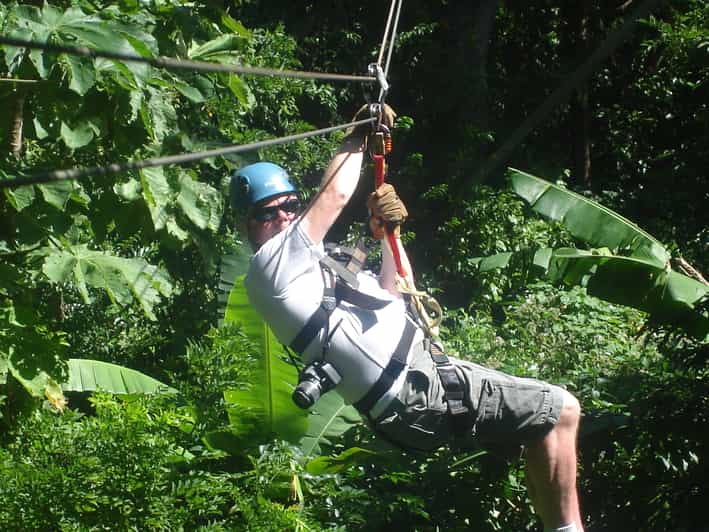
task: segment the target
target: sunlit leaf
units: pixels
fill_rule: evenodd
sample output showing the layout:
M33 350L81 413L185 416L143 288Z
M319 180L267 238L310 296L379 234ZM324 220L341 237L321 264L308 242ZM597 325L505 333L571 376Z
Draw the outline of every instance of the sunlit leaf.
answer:
M45 201L59 210L64 210L69 199L71 198L75 188L74 183L70 181L58 181L53 183L48 183L37 185Z
M64 122L61 122L60 133L62 139L67 146L72 149L77 149L89 144L94 137L94 132L89 123L87 122L82 122L73 128Z
M61 386L64 391L84 392L91 391L103 391L119 395L134 394L178 393L176 390L159 381L136 370L101 361L86 359L68 359L67 364L67 379Z
M177 203L186 215L197 227L215 232L219 227L221 220L223 209L223 202L221 194L215 189L206 183L202 183L191 178L186 172L181 172L179 179L180 192L177 197Z
M351 405L346 405L340 395L334 392L330 392L323 395L309 411L307 433L300 439L299 444L303 453L307 456L320 454L323 446L333 446L335 440L354 426L362 423L362 418L356 409Z
M657 240L630 221L604 206L573 192L522 171L510 168L509 175L515 192L527 201L535 211L553 220L561 222L573 235L595 248L606 247L612 250L617 255L628 255L651 260L662 266L666 264L670 257L664 246Z
M171 203L172 193L170 186L166 178L162 167L155 167L140 170L141 183L143 194L151 216L155 229L158 230L165 228L166 223L170 216L168 209L169 204Z
M201 92L196 88L186 83L174 80L173 85L177 91L194 103L201 103L205 101L205 99Z
M358 447L350 447L338 455L332 456L321 456L309 461L307 464L306 469L309 473L314 475L331 474L339 473L348 468L358 464L370 462L373 456L377 454L376 452L366 449Z
M252 374L252 379L247 388L242 390L228 390L223 394L227 404L231 427L241 436L251 436L255 441L275 435L283 439L295 442L305 433L307 425L307 412L297 407L291 399L291 394L297 379L297 370L283 360L284 354L283 348L265 323L251 306L248 300L242 277L236 283L230 295L225 318L226 323L239 323L250 340L255 344L262 355L258 367Z
M62 59L67 66L70 80L69 88L78 94L84 96L96 82L95 69L91 59L65 54L63 54Z
M91 302L89 288L104 290L113 303L124 306L135 302L139 303L146 315L151 319L156 319L152 309L160 302L162 297L172 294L172 285L166 272L141 258L125 258L112 255L105 252L89 250L84 244L67 249L48 248L42 270L49 280L55 283L69 282L75 286L86 302Z
M205 43L191 47L188 53L189 59L200 60L207 60L214 59L217 55L220 59L225 57L224 52L233 52L244 48L246 41L243 37L232 34L226 34L220 36Z

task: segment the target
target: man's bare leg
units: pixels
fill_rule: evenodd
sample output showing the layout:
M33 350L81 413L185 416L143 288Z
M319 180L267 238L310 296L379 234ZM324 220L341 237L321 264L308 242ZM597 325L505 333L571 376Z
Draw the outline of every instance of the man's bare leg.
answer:
M566 525L575 524L577 532L583 532L576 486L577 465L576 442L580 416L580 406L575 397L567 393L564 399L564 404L559 421L543 440L527 447L527 475L530 497L547 530L553 530Z

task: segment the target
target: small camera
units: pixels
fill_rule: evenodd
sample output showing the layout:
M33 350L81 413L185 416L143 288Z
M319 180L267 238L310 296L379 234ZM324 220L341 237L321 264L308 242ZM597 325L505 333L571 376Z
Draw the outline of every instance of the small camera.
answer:
M334 367L328 362L320 360L316 360L305 367L299 376L299 381L292 395L292 399L298 407L305 409L309 408L323 395L335 387L342 379L340 375Z

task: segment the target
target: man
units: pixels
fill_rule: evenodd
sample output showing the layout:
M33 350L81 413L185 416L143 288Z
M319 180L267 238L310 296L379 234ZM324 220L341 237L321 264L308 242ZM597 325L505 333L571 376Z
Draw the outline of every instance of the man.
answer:
M576 490L576 437L580 414L579 402L565 390L536 380L512 377L471 363L451 358L452 375L462 391L461 414L453 416L451 407L453 395L440 368L436 365L420 326L407 314L404 297L397 288L395 263L389 246L382 245L382 266L379 276L358 272L356 295L337 297L336 304L324 305L328 294L333 294L321 261L325 255L323 240L353 194L359 180L367 131L360 128L347 137L325 172L318 196L300 217L296 190L283 169L270 163L257 163L241 169L232 179L232 199L236 208L247 211L246 232L254 251L246 281L250 302L269 324L280 341L297 349L305 363L327 363L337 375L332 384L346 402L354 404L377 432L404 447L428 451L447 444L466 445L474 441L487 447L508 446L512 443L525 444L530 496L548 531L579 532L583 531ZM411 271L397 231L407 211L389 184L371 194L368 204L373 215L369 222L375 239L383 240L385 226L397 236L395 241L407 271ZM382 118L384 125L391 127L394 115L387 109Z

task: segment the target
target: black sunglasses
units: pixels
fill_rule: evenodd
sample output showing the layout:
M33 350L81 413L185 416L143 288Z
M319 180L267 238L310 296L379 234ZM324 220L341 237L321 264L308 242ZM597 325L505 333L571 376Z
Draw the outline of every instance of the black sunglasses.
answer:
M296 213L300 210L301 206L300 200L296 198L288 200L280 204L271 206L254 208L251 214L251 218L261 222L265 222L277 219L279 210L289 214Z

